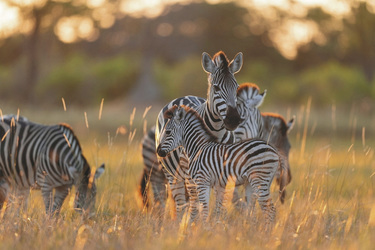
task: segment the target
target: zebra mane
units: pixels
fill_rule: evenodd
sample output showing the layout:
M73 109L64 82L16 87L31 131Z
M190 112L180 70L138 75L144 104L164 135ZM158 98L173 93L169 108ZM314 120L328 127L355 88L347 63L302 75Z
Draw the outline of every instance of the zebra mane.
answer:
M74 132L72 128L69 124L64 123L60 123L59 126L63 128L68 130L71 134L72 133L74 139L77 143L78 147L80 151L80 153L84 161L84 163L82 173L83 180L88 181L91 174L91 168L88 162L87 161L86 157L84 156L82 152L82 148L80 144L80 142Z
M72 134L75 141L77 142L79 150L81 151L81 154L85 161L87 162L85 158L82 153L82 148L80 144L80 142L74 132L72 128L69 124L64 123L60 123L59 126L66 129Z
M240 85L240 86L237 90L237 97L238 101L237 106L244 106L248 108L257 108L262 105L264 98L266 94L267 90L265 90L261 95L259 87L254 83L244 83Z
M164 119L171 119L173 116L175 112L175 111L178 107L178 105L174 104L173 106L165 111L163 115L164 117Z
M260 91L260 89L258 85L254 83L253 83L245 82L247 83L240 84L239 88L237 90L237 95L239 95L244 91L246 91L251 88L258 91L259 93Z
M186 116L189 115L189 117L193 116L195 121L196 119L201 126L203 130L205 135L207 135L209 141L213 141L218 142L217 137L212 134L211 130L208 129L202 118L198 113L198 112L188 106L184 105L179 105L181 106L175 105L174 106L170 108L164 112L164 118L167 119L172 119L175 115L177 110L181 108L185 110L186 114Z
M219 51L214 55L212 59L214 62L216 66L220 66L220 68L224 69L228 69L229 65L229 61L226 55L223 51Z
M209 141L218 142L218 141L217 137L212 134L211 130L209 130L201 116L199 115L197 111L192 108L188 107L190 106L181 105L181 109L182 107L186 112L186 116L189 115L189 119L191 117L193 117L194 120L197 120L204 132L204 133L207 137L206 139Z

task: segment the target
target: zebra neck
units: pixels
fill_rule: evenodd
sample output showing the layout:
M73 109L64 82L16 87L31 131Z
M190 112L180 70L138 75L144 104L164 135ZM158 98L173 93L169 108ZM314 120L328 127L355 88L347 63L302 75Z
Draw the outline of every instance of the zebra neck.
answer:
M225 126L224 128L224 123L217 114L214 113L207 100L202 106L201 117L202 117L204 122L207 127L212 133L215 137L216 136L220 141L224 135L226 131Z
M184 147L189 159L193 159L200 152L203 147L209 143L217 141L216 140L216 138L208 131L204 124L202 120L198 119L188 119L191 121L186 122L183 133L182 142L182 146Z

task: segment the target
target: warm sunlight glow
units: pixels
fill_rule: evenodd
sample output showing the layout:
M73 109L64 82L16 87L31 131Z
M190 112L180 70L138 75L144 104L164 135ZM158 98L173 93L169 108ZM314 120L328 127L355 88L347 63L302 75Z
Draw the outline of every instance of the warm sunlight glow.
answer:
M105 2L105 0L87 0L87 6L90 8L95 8L103 6Z
M55 28L55 33L62 42L68 43L72 43L82 39L86 40L91 41L96 39L98 35L98 31L94 27L94 23L90 18L81 16L74 16L70 17L65 17L60 19Z
M10 7L10 6L3 2L0 2L0 38L9 36L15 32L19 25L19 13L18 9L14 7Z
M159 0L138 0L134 1L122 1L120 8L122 12L130 14L136 16L142 16L142 15L150 17L154 17L160 15L163 9L163 2Z
M13 4L21 6L30 6L39 8L43 6L47 3L48 0L10 0L8 1L12 3L10 4Z
M317 24L311 21L289 20L283 24L281 28L275 29L271 31L270 36L275 45L283 56L291 60L295 58L297 54L297 48L313 40L318 43L322 43L324 39L324 35L320 33Z
M295 3L300 3L305 6L310 7L321 6L324 10L333 15L334 15L338 16L347 14L350 12L350 8L349 4L344 1L336 0L299 0L295 1L283 0L274 0L270 1L253 1L250 3L260 8L264 8L271 5L272 6L276 6L282 9L289 10L293 11L292 6Z

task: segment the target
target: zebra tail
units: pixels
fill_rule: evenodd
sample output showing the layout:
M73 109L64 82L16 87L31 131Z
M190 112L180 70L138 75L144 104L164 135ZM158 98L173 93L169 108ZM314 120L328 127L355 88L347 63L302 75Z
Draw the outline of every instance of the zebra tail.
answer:
M286 195L286 186L291 182L291 178L292 178L290 170L285 164L285 160L281 158L280 161L281 166L281 170L279 179L277 179L277 181L279 184L279 198L282 204L284 204Z
M144 170L142 174L141 179L139 184L138 189L139 194L142 199L143 205L143 210L144 208L148 209L150 204L149 205L149 201L150 203L148 195L149 191L149 187L150 175L148 171L146 170Z

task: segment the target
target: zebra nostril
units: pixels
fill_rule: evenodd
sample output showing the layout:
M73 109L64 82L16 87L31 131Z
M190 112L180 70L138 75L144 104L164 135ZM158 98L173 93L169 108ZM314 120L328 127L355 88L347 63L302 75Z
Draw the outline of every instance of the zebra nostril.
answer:
M241 122L241 118L236 108L234 108L230 106L229 105L227 110L227 114L226 118L224 120L224 124L227 130L228 130L232 131L236 129L242 121Z
M161 157L165 157L166 155L166 153L163 149L162 151L160 144L157 148L157 154Z

